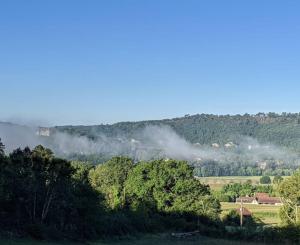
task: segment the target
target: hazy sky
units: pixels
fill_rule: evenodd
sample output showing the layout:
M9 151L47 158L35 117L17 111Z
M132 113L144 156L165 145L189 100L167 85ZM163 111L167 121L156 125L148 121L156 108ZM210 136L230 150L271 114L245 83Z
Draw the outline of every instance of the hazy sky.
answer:
M300 1L278 0L235 0L180 1L172 0L105 0L70 1L64 0L33 1L27 0L0 0L0 120L9 120L40 121L52 124L96 124L120 121L166 118L198 113L215 113L219 114L254 113L261 111L290 112L300 111Z

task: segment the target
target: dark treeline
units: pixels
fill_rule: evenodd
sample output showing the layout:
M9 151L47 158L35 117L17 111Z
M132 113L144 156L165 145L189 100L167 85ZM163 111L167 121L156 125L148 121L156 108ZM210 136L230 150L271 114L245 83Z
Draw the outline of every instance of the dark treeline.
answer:
M274 161L270 160L265 160L265 165L263 169L258 163L242 162L235 162L221 163L214 161L204 161L199 164L194 162L194 174L199 177L218 176L264 176L262 175L274 176L278 175L283 176L290 176L299 166L295 164L289 164L285 163L278 165Z
M159 160L134 164L131 159L124 157L115 157L103 164L96 167L78 162L71 162L55 157L49 149L39 146L32 150L28 148L14 150L9 156L4 155L3 147L1 143L0 160L0 226L1 234L29 235L36 238L57 238L84 239L131 234L139 232L156 232L170 230L195 230L202 226L205 231L209 227L216 230L220 223L219 214L221 210L219 202L211 195L209 187L193 178L193 169L185 161L165 160Z

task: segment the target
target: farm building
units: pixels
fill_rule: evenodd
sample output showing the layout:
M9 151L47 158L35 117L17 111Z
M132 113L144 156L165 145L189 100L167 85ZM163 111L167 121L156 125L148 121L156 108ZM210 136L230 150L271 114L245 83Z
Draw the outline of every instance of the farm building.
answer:
M282 202L280 198L278 197L270 197L268 193L256 193L254 197L241 197L236 199L236 203L242 203L240 202L251 204L259 204L276 205L282 205Z
M240 203L242 202L248 204L258 204L256 198L254 197L241 197L236 199L236 203Z

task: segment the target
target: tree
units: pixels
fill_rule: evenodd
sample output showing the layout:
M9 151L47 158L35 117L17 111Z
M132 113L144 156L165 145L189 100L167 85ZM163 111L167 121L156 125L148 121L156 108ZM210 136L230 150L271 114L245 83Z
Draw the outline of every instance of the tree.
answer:
M72 176L72 184L70 200L72 205L69 209L70 213L68 215L68 222L72 224L76 227L75 231L79 231L82 236L86 238L96 238L100 225L101 225L99 220L104 216L103 208L100 203L99 193L94 189L92 187L89 180L89 171L94 167L86 163L80 162L79 161L70 163L75 170Z
M300 204L300 172L298 169L298 171L294 173L291 177L284 179L280 184L278 190L283 202L283 206L281 207L280 214L281 219L283 223L288 224L295 224L299 222L299 216L298 207Z
M273 179L273 184L277 184L276 185L280 184L283 180L282 176L278 175L275 175Z
M208 186L202 184L193 177L193 168L188 165L185 161L167 160L154 160L156 161L139 163L129 175L126 184L126 197L130 208L136 211L151 212L160 212L170 214L174 213L181 214L189 213L200 216L206 217L212 219L218 219L218 215L220 212L220 203L213 197L212 197Z
M271 178L268 176L262 176L260 179L260 184L270 184L271 182Z
M230 226L240 226L240 213L236 210L230 210L230 212L224 216L223 221L225 225ZM248 228L255 227L258 225L255 220L252 216L252 215L248 216L243 216L243 226Z
M38 145L32 152L29 148L14 150L6 160L0 160L1 167L0 176L0 214L1 222L0 226L18 228L23 227L32 227L30 234L39 237L44 229L41 227L51 227L56 230L74 236L82 236L86 237L94 233L97 228L95 219L99 205L98 194L92 189L87 177L89 169L80 165L72 166L70 162L60 158L56 158L50 150Z
M3 157L4 153L5 147L1 140L1 137L0 139L0 157L2 155Z
M92 186L98 191L101 196L104 196L107 208L116 209L121 208L125 205L125 201L126 189L124 188L124 184L126 180L128 175L132 170L134 166L132 159L125 157L113 157L112 159L101 165L99 165L94 169L91 170L89 176Z

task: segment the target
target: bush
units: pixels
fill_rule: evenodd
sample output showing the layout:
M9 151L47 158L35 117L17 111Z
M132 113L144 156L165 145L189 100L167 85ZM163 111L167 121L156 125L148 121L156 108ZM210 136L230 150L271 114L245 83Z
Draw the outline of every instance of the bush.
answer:
M273 184L280 184L283 180L282 176L278 175L276 175L275 177L274 175Z
M260 184L270 184L271 182L271 178L268 176L262 176L260 179Z
M229 226L239 226L240 224L240 214L235 210L231 210L223 219L224 225ZM243 227L250 228L254 228L258 226L258 224L255 219L251 216L244 216L243 219Z

